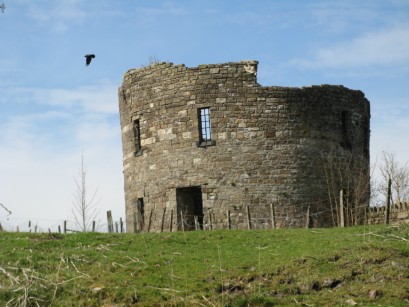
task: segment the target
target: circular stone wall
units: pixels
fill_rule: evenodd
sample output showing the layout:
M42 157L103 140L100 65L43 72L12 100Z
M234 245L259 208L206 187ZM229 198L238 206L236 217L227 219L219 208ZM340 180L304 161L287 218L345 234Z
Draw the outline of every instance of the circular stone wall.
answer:
M128 71L119 90L119 104L122 135L127 232L205 228L247 228L249 214L252 229L272 227L272 214L276 227L330 226L339 224L339 204L331 200L340 189L345 188L346 176L363 180L348 179L349 198L358 186L365 198L369 190L369 103L362 92L339 86L325 85L297 88L260 86L256 80L258 61L241 61L243 62L200 66L191 68L166 62ZM347 173L340 179L335 173L341 171Z

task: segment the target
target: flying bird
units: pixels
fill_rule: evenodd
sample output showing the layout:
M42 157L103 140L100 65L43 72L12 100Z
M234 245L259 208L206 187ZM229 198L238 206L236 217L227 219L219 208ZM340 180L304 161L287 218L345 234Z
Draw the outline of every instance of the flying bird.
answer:
M88 66L91 62L94 57L95 59L95 55L93 54L87 54L86 56L85 54L86 60L86 66Z
M2 11L3 14L6 8L5 3L4 5L4 1L1 6L0 4L0 8Z

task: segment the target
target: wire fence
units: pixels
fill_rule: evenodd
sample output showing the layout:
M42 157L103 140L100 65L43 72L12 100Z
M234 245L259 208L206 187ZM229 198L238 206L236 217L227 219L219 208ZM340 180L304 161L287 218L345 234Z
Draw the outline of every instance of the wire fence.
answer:
M149 215L148 225L145 224L138 228L137 222L134 222L133 232L144 231L151 232L151 231L200 230L231 229L271 229L287 227L298 227L311 228L316 227L320 220L326 222L326 226L341 227L363 224L392 224L409 222L409 203L405 202L397 203L390 207L385 206L372 208L367 205L340 207L313 212L310 206L305 208L298 213L282 212L278 215L275 211L275 207L271 203L269 212L252 212L251 207L247 206L245 212L232 212L228 210L224 213L209 211L205 214L201 215L189 215L180 210L177 214L172 210L166 213L166 209L152 211Z
M120 233L121 232L125 232L125 224L122 218L113 221L108 220L104 221L101 220L91 221L84 230L74 219L57 220L43 219L32 219L34 220L20 218L6 217L0 217L0 231L16 232L39 233L62 233L91 232L107 233L112 232Z
M307 228L318 227L315 221L333 219L331 226L340 227L348 226L348 222L343 225L341 215L347 214L345 208L329 208L316 211L311 210L311 206L300 207L298 212L281 211L277 213L275 204L271 204L268 206L264 206L264 210L259 210L247 205L243 211L229 210L224 211L209 209L205 214L193 215L186 212L166 208L149 210L143 217L136 213L126 222L121 218L114 220L110 211L107 212L107 221L91 221L84 230L74 219L58 220L46 220L50 226L44 226L38 221L15 219L10 216L0 216L0 231L42 233L48 232L57 233L73 233L86 231L103 233L146 232L165 232L199 230L234 229L271 229L287 227L303 227ZM352 209L362 214L362 218L359 224L404 223L409 222L409 202L397 202L389 206L370 207L366 205L356 206Z

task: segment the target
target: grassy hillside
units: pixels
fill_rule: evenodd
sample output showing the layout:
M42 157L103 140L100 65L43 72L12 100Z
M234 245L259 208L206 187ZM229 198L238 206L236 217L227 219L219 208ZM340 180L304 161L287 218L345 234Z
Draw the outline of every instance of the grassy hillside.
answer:
M89 233L64 235L52 234L0 233L0 305L19 306L23 305L34 306L127 306L131 305L146 306L264 306L282 305L305 306L331 305L400 306L409 305L409 225L396 227L374 226L326 229L292 229L257 231L205 231L153 234L107 234Z

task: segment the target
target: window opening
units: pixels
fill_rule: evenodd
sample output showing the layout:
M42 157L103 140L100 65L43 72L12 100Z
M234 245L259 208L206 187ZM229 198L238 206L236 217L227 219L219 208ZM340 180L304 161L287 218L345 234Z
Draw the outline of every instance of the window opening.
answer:
M363 153L366 158L370 157L369 156L369 140L370 136L369 123L369 119L367 118L364 119L363 132L364 135L363 140L364 143L363 148Z
M210 141L211 139L210 120L210 108L201 108L200 110L199 108L200 116L200 141Z
M341 146L345 148L350 149L352 148L350 137L351 123L351 112L347 111L342 111L342 120L341 118L342 124L342 139Z
M141 142L140 133L140 121L141 120L137 119L133 121L134 140L135 148L135 156L137 156L141 154L142 152Z
M212 141L211 134L210 112L210 107L205 107L207 108L199 108L198 111L198 119L199 133L199 137L198 146L201 147L205 147L215 145L215 141Z

